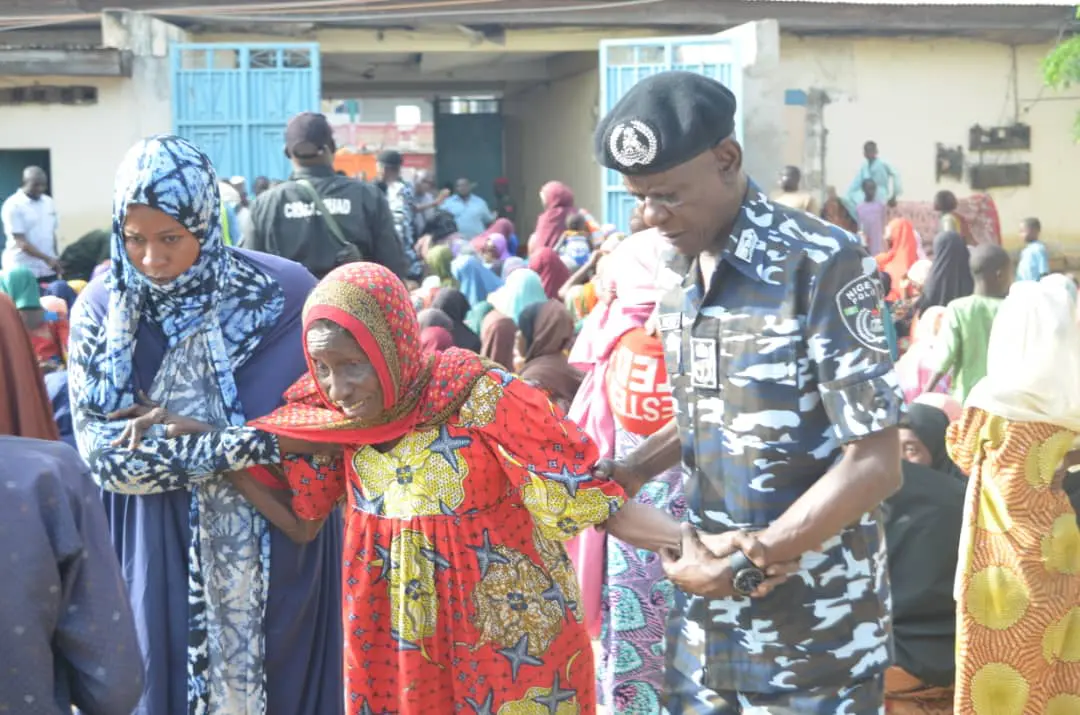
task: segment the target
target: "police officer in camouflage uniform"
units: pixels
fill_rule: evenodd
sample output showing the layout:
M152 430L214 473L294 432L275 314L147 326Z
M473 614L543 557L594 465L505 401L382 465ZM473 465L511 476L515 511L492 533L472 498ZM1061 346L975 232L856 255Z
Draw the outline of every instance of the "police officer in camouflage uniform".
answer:
M669 71L637 83L598 126L594 140L599 163L622 174L626 186L642 205L644 223L659 230L673 249L659 268L658 283L664 293L653 321L662 339L677 408L676 420L620 462L599 466L633 492L646 480L683 460L690 474L686 489L689 512L681 553L662 553L666 573L682 591L668 627L665 705L671 715L785 714L789 715L875 715L883 712L883 672L891 660L891 604L880 503L901 485L898 426L903 405L882 325L882 294L874 263L854 236L811 215L773 203L742 171L743 150L733 137L736 98L722 84L695 74Z

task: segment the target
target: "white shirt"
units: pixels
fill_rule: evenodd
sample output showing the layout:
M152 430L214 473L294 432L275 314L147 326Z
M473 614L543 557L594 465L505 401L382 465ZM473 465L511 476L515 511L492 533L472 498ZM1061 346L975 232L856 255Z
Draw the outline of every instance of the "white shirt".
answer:
M56 237L57 217L53 199L44 193L37 201L31 198L20 188L7 199L0 208L0 218L3 222L6 240L0 263L5 270L16 267L26 267L37 277L51 276L56 272L45 262L28 254L17 245L14 239L14 234L20 234L40 252L51 257L57 257Z

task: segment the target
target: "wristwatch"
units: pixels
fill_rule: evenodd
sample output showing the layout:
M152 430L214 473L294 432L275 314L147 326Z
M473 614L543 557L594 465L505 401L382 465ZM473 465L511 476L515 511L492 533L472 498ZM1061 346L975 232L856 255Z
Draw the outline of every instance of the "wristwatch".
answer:
M766 579L766 573L759 568L741 551L735 551L728 558L730 567L733 575L732 584L735 591L744 596L750 596Z

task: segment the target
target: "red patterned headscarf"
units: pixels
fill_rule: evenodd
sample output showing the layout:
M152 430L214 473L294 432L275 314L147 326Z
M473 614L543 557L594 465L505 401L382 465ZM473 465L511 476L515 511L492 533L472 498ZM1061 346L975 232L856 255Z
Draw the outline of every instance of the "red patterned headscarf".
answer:
M353 263L335 269L318 284L305 303L303 319L305 333L316 320L328 320L347 330L368 356L377 373L384 396L383 412L376 422L349 420L325 394L314 378L314 366L304 344L310 372L286 391L287 405L251 424L269 432L309 441L352 445L377 444L395 440L414 430L441 423L453 415L468 396L474 383L486 372L487 366L474 352L453 348L437 353L425 352L421 346L419 325L406 288L391 271L374 263Z

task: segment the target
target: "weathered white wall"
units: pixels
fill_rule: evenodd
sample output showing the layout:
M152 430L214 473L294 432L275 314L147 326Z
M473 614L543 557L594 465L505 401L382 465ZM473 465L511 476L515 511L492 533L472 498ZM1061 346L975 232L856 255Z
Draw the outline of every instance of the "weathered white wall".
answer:
M61 244L65 244L94 229L108 228L111 224L111 204L114 171L128 148L143 136L170 131L172 120L167 46L176 28L136 13L108 14L103 23L104 45L135 52L132 78L17 77L0 75L0 86L26 86L34 82L44 85L90 85L98 88L98 104L81 106L49 105L6 106L0 109L0 149L46 149L50 151L52 193L56 200L59 216Z
M107 228L111 225L111 204L114 172L125 151L145 134L169 130L171 120L167 106L159 113L151 96L135 94L130 79L105 78L38 77L34 79L44 85L91 85L98 88L98 104L82 106L44 105L8 106L0 110L0 149L49 149L51 165L51 192L55 198L59 217L59 235L62 246L91 230ZM28 78L0 76L0 86L26 86Z
M1073 253L1080 249L1080 224L1074 211L1075 187L1069 177L1080 161L1080 147L1072 140L1071 127L1080 105L1080 91L1059 95L1042 87L1040 64L1050 45L1020 45L1014 49L1006 45L966 39L802 38L786 35L782 37L780 73L788 89L824 89L832 100L824 109L824 123L828 133L825 165L826 183L845 192L860 164L863 142L877 140L882 155L901 172L905 199L930 201L937 190L950 189L960 197L973 193L966 183L935 179L935 144L964 146L968 164L980 158L967 153L968 129L973 125L993 126L1022 122L1032 127L1031 151L985 153L985 163L1031 162L1032 186L990 190L997 204L1006 243L1015 247L1019 222L1029 214L1041 218L1047 240ZM786 143L795 156L803 141L798 123L788 124Z
M524 238L531 234L541 208L538 191L549 180L561 180L573 189L577 203L599 217L601 213L601 173L593 157L592 134L596 123L599 98L598 53L574 53L561 62L556 61L556 72L563 78L538 85L507 97L504 103L505 123L504 153L507 171L519 209L518 233Z

